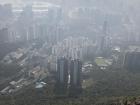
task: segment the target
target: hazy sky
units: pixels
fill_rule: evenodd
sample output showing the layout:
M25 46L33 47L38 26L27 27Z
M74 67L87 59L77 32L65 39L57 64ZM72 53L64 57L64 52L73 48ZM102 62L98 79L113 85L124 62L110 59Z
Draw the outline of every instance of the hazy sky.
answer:
M25 1L41 1L41 0L0 0L0 3L21 3L23 1L25 2ZM139 2L140 0L121 0L121 1L125 1L126 2L136 3ZM81 1L83 2L83 1L88 1L88 0L72 0L72 1L78 1L78 2L81 2ZM42 0L42 1L60 1L60 0ZM93 0L93 1L104 1L104 0ZM111 0L111 1L116 1L116 0ZM66 0L66 1L69 1L69 0ZM110 0L107 0L107 1L110 1ZM64 0L65 1L65 0ZM89 0L90 1L90 0ZM106 0L105 0L106 1ZM119 1L120 1L120 0Z
M10 3L14 4L23 3L21 1L23 0L0 0L0 3Z
M1 4L6 3L19 4L32 1L48 1L54 3L58 3L56 2L63 1L68 2L68 4L72 2L73 4L78 3L79 4L84 3L85 4L92 1L93 5L97 2L100 3L101 2L105 2L110 4L110 3L114 4L114 1L117 2L121 2L119 1L124 2L125 5L131 5L136 6L136 5L140 6L140 0L4 0L0 0L0 3L3 3Z

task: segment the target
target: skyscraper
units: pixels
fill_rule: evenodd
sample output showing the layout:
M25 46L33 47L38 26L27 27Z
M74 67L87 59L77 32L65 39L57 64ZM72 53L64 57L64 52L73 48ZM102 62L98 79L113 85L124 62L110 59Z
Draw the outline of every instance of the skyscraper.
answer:
M124 63L124 67L128 70L134 72L140 72L140 52L127 52L125 56Z
M74 95L74 96L78 94L80 91L81 93L81 77L82 63L79 59L74 59L76 60L71 60L70 67L70 95Z
M58 94L65 94L67 89L68 83L68 60L65 58L59 58L57 61L57 78L56 76L57 80L56 87L57 89L56 90Z
M59 60L58 58L57 65L57 72L56 87L56 91L58 95L67 95L68 92L69 94L69 95L73 97L74 96L80 95L78 94L81 93L81 77L82 63L79 59L75 59L73 60L64 58L60 58ZM69 91L67 91L68 89L69 87Z
M2 28L4 29L0 29L0 44L3 43L5 43L9 41L8 32L8 28Z

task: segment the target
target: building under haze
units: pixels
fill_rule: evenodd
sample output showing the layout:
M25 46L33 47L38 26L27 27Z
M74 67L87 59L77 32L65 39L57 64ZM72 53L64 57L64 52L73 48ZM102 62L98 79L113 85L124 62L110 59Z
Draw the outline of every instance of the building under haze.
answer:
M140 72L140 52L127 52L124 59L124 67L128 70L134 72Z
M78 59L73 59L59 58L57 61L57 71L56 86L56 92L60 95L66 95L68 92L70 96L76 96L80 93L82 88L81 87L81 78L82 66L82 62ZM68 90L69 88L69 92Z
M65 58L59 58L57 61L57 75L56 79L57 77L56 90L59 95L60 94L65 94L67 90L68 82L68 60Z
M8 19L12 18L13 14L12 13L12 5L11 4L7 4L1 5L0 3L0 21L5 22L7 22Z
M3 43L4 43L8 42L9 38L8 33L8 28L2 28L4 29L0 29L0 44Z
M98 46L97 50L97 54L101 56L105 56L103 57L108 56L110 55L111 48L112 46L111 47L112 43L111 40L111 36L109 36L108 31L108 22L106 21L105 20L102 28L102 34L98 37L97 42L97 48Z
M78 59L73 59L75 60L71 60L70 65L70 93L69 94L73 96L74 95L76 95L81 92L81 76L82 66L82 62Z

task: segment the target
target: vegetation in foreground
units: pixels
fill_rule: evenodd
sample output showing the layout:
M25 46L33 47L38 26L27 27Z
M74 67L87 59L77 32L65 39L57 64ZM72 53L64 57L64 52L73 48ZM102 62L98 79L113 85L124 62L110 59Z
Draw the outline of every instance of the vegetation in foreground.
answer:
M68 97L62 98L56 98L54 93L53 92L54 86L49 84L43 89L39 90L34 88L34 86L30 86L29 88L24 90L19 94L7 96L0 96L0 105L87 105L126 105L132 103L134 103L139 100L140 92L140 73L134 73L119 69L115 70L111 70L103 71L97 69L92 71L89 73L89 77L86 81L90 80L89 84L83 90L82 94L77 98L72 98Z

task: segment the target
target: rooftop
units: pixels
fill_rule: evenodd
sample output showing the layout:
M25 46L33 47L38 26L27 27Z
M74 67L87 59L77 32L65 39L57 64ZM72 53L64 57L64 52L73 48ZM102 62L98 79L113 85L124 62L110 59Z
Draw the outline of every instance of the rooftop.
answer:
M98 57L95 59L95 63L100 67L106 67L112 64L111 60L103 58L104 57Z

